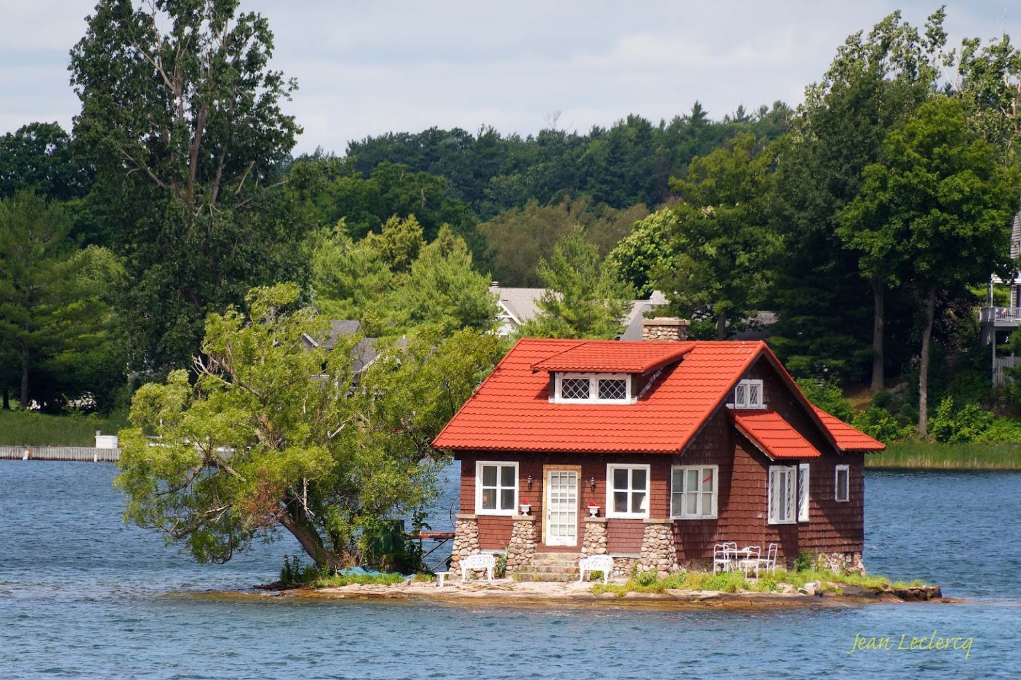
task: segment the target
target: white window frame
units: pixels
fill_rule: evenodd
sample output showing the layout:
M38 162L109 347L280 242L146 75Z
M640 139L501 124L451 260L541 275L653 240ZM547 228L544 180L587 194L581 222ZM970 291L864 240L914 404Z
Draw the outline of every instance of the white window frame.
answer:
M849 465L843 464L835 466L835 474L834 478L835 484L835 489L834 500L837 502L849 502L850 498L850 474ZM841 499L840 471L845 472L845 482L843 486L844 497Z
M555 380L554 393L551 399L552 403L577 404L626 404L635 403L637 399L632 392L632 382L630 374L625 373L569 372L555 372ZM626 387L626 397L622 399L600 399L598 395L598 383L599 379L624 380ZM563 398L562 393L562 383L563 379L589 379L589 399Z
M759 379L743 379L738 382L734 389L733 398L734 396L733 408L738 409L765 409L763 380ZM750 392L749 387L754 385L758 387L758 401L753 403L749 399Z
M608 464L606 479L606 517L610 518L633 519L646 519L650 516L649 511L651 488L651 466L647 464ZM644 470L646 474L646 483L644 505L642 512L618 512L614 510L614 499L613 470L624 469L629 470L628 479L628 486L626 490L628 494L628 507L630 507L633 481L632 470Z
M671 466L671 485L670 502L671 518L675 519L690 520L715 519L718 515L718 495L719 469L718 465L689 465L685 466ZM699 470L699 488L694 492L697 498L696 503L697 513L688 515L684 510L686 506L685 502L687 494L692 493L683 489L683 483L689 470ZM710 514L701 514L704 493L701 482L704 478L706 469L711 469L713 473L713 487L710 493L712 494ZM680 494L680 512L675 514L674 497ZM680 473L682 490L678 491L675 486L676 473Z
M516 514L519 497L519 469L517 461L476 461L475 493L475 515L512 516ZM482 502L483 488L483 476L482 471L484 466L497 466L496 509L485 509ZM500 490L507 488L500 485L501 476L500 467L513 467L514 471L514 502L509 509L499 508Z
M810 485L810 465L807 463L800 463L798 471L798 503L797 522L809 522Z
M767 515L769 524L795 524L797 520L797 466L769 466L768 472ZM783 479L787 479L785 488L778 488L783 485Z

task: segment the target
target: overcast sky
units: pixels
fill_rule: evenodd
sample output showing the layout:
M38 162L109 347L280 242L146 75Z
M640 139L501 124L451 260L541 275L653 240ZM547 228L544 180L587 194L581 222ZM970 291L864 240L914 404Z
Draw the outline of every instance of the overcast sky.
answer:
M560 110L559 126L584 132L594 125L606 126L633 112L655 121L687 112L698 99L716 119L744 104L749 109L781 99L792 105L800 104L805 85L819 78L848 34L871 26L899 7L909 22L920 27L938 4L911 1L864 0L842 3L813 0L764 2L639 0L601 2L593 0L425 1L242 0L242 8L263 12L277 36L273 66L298 79L300 89L287 108L304 128L296 153L322 148L343 153L348 141L391 131L417 131L434 126L474 130L488 124L505 133L531 134L544 127L551 113ZM95 0L0 0L0 134L34 121L57 121L68 130L79 103L68 83L68 51L83 33ZM955 45L964 36L988 39L1006 32L1021 41L1021 5L1003 0L949 1L946 26Z

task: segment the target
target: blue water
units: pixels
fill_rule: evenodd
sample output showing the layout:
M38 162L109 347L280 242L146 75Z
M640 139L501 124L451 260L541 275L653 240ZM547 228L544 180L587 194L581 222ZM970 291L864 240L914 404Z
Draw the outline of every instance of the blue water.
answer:
M866 561L870 570L895 577L941 583L947 596L969 599L965 604L883 604L835 609L738 612L574 608L520 609L377 602L293 602L267 596L245 599L216 598L213 594L275 579L284 554L298 552L290 538L260 545L226 565L199 565L164 544L159 536L121 523L122 497L110 487L115 467L101 464L6 461L0 464L0 665L0 678L530 678L535 676L564 678L941 677L1021 677L1021 599L1019 595L1021 516L1016 510L1021 473L867 472ZM908 639L931 635L935 629L939 636L973 637L969 659L960 651L849 651L857 634ZM449 526L448 508L455 495L456 470L449 472L431 524L439 531Z

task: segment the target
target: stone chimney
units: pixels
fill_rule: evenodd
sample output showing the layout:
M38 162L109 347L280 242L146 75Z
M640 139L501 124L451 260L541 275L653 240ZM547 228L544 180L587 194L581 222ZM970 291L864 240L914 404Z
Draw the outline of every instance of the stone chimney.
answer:
M642 320L642 341L681 341L686 340L686 330L689 324L688 320L672 317L659 317L655 318Z

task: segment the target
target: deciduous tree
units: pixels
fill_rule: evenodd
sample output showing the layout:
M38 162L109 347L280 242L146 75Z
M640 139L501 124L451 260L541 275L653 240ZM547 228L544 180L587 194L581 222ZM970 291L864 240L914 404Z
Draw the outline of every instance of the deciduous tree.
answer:
M441 462L429 448L433 437L469 396L500 355L500 341L494 335L463 331L449 338L413 337L404 348L379 345L380 356L352 390L352 346L357 338L339 338L333 351L305 350L302 336L323 337L329 323L310 308L297 308L298 287L287 284L251 291L247 313L234 309L208 317L201 359L195 359L194 384L184 370L173 371L165 383L149 383L138 390L131 405L131 427L121 431L123 454L116 483L128 494L127 520L163 532L168 542L184 545L198 561L225 562L261 533L282 529L292 534L318 566L335 569L362 562L367 541L387 520L419 510L435 494L435 474Z

